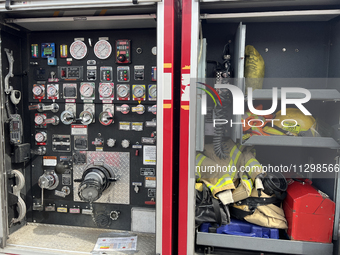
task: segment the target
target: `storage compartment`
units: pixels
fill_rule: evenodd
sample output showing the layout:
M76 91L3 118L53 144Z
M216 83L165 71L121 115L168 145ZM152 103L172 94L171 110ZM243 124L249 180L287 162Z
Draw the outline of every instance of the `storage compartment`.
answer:
M323 243L315 236L314 243L310 240L296 241L289 239L283 226L278 239L266 239L255 237L207 233L196 231L195 247L197 253L206 252L214 254L213 246L221 252L227 252L231 249L237 249L241 252L252 251L286 254L338 254L339 196L338 171L333 168L340 166L336 151L340 148L339 141L339 105L340 93L338 63L340 43L338 44L339 10L298 10L264 11L252 12L248 10L243 12L237 9L217 10L203 3L200 16L201 24L198 40L192 39L191 44L193 57L190 62L192 66L198 63L197 74L191 70L190 93L196 93L197 97L189 99L190 113L190 125L196 129L194 141L191 128L187 136L191 144L188 148L188 166L192 172L188 179L188 209L189 215L194 212L189 207L195 203L191 198L194 193L194 181L206 183L208 188L220 201L219 193L231 189L233 193L245 183L235 181L232 173L223 172L218 176L218 166L235 166L241 177L247 179L239 167L257 166L268 171L281 172L285 178L294 178L298 177L311 179L316 188L328 195L331 200L335 202L334 221L327 228L328 243ZM248 105L255 107L262 104L264 110L272 110L258 116L274 114L266 118L269 126L281 110L292 108L307 109L313 117L305 114L306 119L326 123L327 135L295 135L291 132L278 135L265 135L253 132L247 137L250 132L244 132L244 120L253 113L247 115ZM262 57L265 65L264 77L259 76L255 81L245 77L247 70L245 64L250 55L246 49L246 45L252 45ZM209 178L207 174L201 177L196 166L209 168L203 161L210 159L215 170ZM252 149L252 160L239 162L243 152ZM251 96L246 87L252 83L261 83L261 87L253 88ZM236 145L225 145L221 142L232 139ZM294 228L291 218L287 217L289 228ZM251 67L258 71L260 64L256 63ZM300 106L296 103L306 97L308 98ZM277 88L277 98L273 97L273 88ZM256 54L254 62L261 62L260 57ZM188 236L188 250L192 247L191 240ZM188 223L188 231L192 231L193 224ZM301 225L312 224L311 220L307 220ZM252 180L254 193L257 184ZM196 5L192 3L194 17ZM222 189L228 185L236 187ZM187 102L182 99L183 107ZM216 119L221 124L216 126ZM256 206L248 209L254 211ZM252 193L246 196L255 197ZM295 118L287 116L287 120ZM215 7L223 4L217 3ZM284 94L286 88L288 92Z
M170 2L165 8L162 3L146 2L132 6L128 2L108 3L105 9L101 9L102 3L80 2L78 7L59 1L53 2L28 2L26 12L21 12L26 7L15 2L9 3L16 12L1 10L7 14L0 17L7 19L1 26L1 52L2 76L5 86L1 88L2 122L3 129L1 135L5 145L1 170L7 187L0 191L6 205L1 210L1 245L5 252L22 254L52 252L56 254L91 253L100 233L110 233L132 237L137 236L137 243L130 244L120 243L114 252L130 249L140 254L154 254L172 250L170 239L172 220L163 223L163 213L171 214L172 195L163 203L162 188L172 191L172 183L168 181L163 185L163 168L162 161L166 160L167 180L172 179L172 154L168 152L165 158L157 145L156 137L163 142L163 136L172 137L172 129L162 132L163 126L172 126L172 118L163 115L163 103L159 107L157 116L157 102L166 94L172 95L172 81L163 84L163 60L173 66L173 53L163 57L164 52L173 52L174 43L173 34L165 36L167 43L165 48L163 31L165 24L170 31L174 25L173 17L164 21L164 16L172 13ZM166 79L172 80L172 69L167 69ZM156 248L156 231L160 238ZM105 251L107 243L98 246ZM174 141L168 140L169 150ZM171 107L166 113L172 117ZM155 19L158 11L161 17ZM115 8L108 8L116 3ZM61 12L55 8L63 8Z
M275 22L283 18L279 17L273 22L267 17L268 22L257 22L258 20L250 15L246 18L237 18L241 21L248 20L242 24L232 23L228 17L237 17L236 14L210 14L201 16L203 36L206 40L207 47L204 58L207 60L206 79L199 80L217 88L222 88L224 85L214 85L222 82L213 78L217 69L223 70L223 55L229 47L231 56L232 70L231 77L238 78L244 78L244 58L239 54L245 54L245 45L252 45L257 50L264 60L265 70L261 89L255 88L252 92L252 102L255 107L260 104L264 105L263 110L271 109L274 104L273 114L279 112L283 103L281 99L282 93L281 88L303 88L309 91L311 98L307 104L303 104L310 112L314 118L320 119L328 124L331 135L318 137L291 137L273 136L265 137L253 136L248 139L241 139L243 132L240 124L230 127L230 120L227 125L231 136L234 141L240 139L246 145L266 144L271 145L339 148L338 140L338 124L336 112L339 108L337 103L340 98L340 90L337 84L339 74L334 68L333 62L337 60L335 56L339 46L331 41L337 41L337 28L339 21L330 19L334 16L323 15L325 21L319 22L312 21L291 22L287 19L283 22ZM245 84L252 84L257 80L251 77L244 80L228 80L233 84L237 85L243 92L245 100L245 112L248 108L248 92ZM212 115L213 102L208 95L208 113L205 119L209 122L205 127L208 134L212 134ZM298 100L307 97L304 93L291 91L286 92L286 99ZM241 122L242 116L233 115L234 122ZM277 88L277 102L273 97L273 88ZM265 17L266 13L256 13L257 17ZM294 104L286 104L287 108L297 108ZM287 17L291 12L286 12ZM221 62L217 67L216 62Z

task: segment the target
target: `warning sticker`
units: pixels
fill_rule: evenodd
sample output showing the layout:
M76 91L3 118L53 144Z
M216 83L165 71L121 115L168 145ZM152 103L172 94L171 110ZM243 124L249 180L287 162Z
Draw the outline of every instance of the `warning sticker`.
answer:
M43 166L56 166L57 164L57 157L53 156L44 156L43 159Z
M145 177L145 187L148 188L156 188L156 177Z
M156 146L151 146L145 145L143 148L143 164L146 165L156 165Z
M87 135L87 126L85 125L72 125L71 128L71 135Z

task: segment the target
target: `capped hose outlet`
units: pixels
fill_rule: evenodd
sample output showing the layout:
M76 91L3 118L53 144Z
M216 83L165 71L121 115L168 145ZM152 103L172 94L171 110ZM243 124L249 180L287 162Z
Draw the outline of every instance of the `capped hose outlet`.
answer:
M113 170L109 166L104 164L100 166L95 165L91 164L86 166L81 179L76 179L75 182L80 182L78 190L78 195L81 200L87 202L93 202L97 200L102 196L103 192L109 188L112 182L116 182L116 176Z

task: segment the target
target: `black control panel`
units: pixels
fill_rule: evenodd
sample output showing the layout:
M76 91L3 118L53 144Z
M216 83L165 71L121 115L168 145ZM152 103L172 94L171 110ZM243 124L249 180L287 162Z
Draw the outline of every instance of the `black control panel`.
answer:
M30 59L29 86L27 95L29 104L26 109L30 117L30 124L24 125L31 130L31 146L34 156L29 167L32 182L31 195L27 196L28 214L34 222L127 230L131 230L131 209L135 207L144 208L155 208L156 198L156 143L157 81L155 77L156 56L151 51L156 45L156 29L129 30L58 32L37 32L29 34Z

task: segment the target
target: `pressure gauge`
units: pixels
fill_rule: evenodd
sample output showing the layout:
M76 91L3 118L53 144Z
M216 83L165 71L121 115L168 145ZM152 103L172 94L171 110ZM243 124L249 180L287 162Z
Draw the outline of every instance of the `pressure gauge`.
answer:
M157 89L156 85L151 85L149 88L149 96L152 98L156 98L157 96Z
M111 55L112 51L112 47L110 43L108 41L104 40L100 40L95 44L94 48L94 52L96 56L100 59L106 59Z
M99 93L101 97L107 98L111 96L112 96L113 91L112 87L110 83L101 83L99 87Z
M87 52L87 47L85 43L79 40L77 40L71 44L70 49L70 53L72 57L78 60L82 59L86 56Z
M44 88L42 86L38 85L37 85L33 87L32 91L35 96L42 96L44 92Z
M47 90L47 94L51 97L55 97L56 96L58 91L56 87L52 85L53 86L48 86Z
M145 93L145 89L144 86L138 85L136 85L133 90L133 95L137 98L141 98L143 97Z
M39 132L35 134L35 139L37 143L39 143L46 142L47 138L47 136L46 132L42 132L44 131L40 132Z
M118 97L123 98L127 97L129 93L129 89L127 85L120 85L117 89L117 93Z
M46 117L47 116L43 115L38 114L37 116L36 114L34 121L36 124L36 125L40 125L44 124L44 122L46 118Z
M91 84L87 83L83 83L80 88L80 92L83 97L90 97L92 96L94 92L94 88Z

